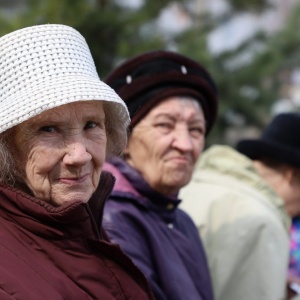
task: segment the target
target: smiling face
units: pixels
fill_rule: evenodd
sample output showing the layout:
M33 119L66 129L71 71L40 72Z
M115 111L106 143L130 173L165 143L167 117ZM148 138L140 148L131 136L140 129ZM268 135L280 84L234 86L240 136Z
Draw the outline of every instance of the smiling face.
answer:
M193 169L199 155L203 150L205 139L205 120L203 112L198 102L189 98L181 97L170 97L157 105L135 126L132 132L126 152L127 156L127 162L134 168L141 173L144 178L153 189L167 196L178 194L179 189L188 183L192 175Z
M90 101L88 102L79 102L67 104L50 110L28 120L15 127L14 134L14 142L17 158L20 162L25 182L35 197L53 204L57 206L72 200L78 200L83 202L87 202L98 185L102 167L106 154L106 141L105 118L102 101Z

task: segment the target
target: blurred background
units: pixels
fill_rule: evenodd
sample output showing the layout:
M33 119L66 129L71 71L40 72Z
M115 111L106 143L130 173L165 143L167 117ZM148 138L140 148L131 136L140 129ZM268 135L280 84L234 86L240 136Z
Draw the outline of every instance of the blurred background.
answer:
M58 23L72 26L81 32L89 44L100 77L104 78L112 68L127 58L145 51L161 49L166 49L180 52L202 63L212 74L218 86L220 101L218 121L208 140L207 145L214 143L222 143L233 145L241 138L257 137L262 129L273 116L281 112L300 110L300 0L186 0L180 1L158 0L0 0L0 36L26 26L48 23Z

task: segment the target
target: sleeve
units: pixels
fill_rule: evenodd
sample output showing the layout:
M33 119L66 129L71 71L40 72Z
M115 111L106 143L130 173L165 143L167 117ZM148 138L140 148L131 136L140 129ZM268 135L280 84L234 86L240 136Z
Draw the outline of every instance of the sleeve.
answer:
M263 205L253 199L242 198L238 195L231 195L229 194L213 202L208 212L209 214L207 226L203 240L208 256L216 299L229 300L235 299L252 300L268 300L272 299L276 300L285 299L286 276L288 261L288 234L277 214Z
M103 224L103 226L111 242L119 245L124 252L132 259L135 264L144 274L150 285L156 300L168 300L166 296L159 286L155 265L152 257L150 239L148 236L147 231L144 224L138 216L130 210L122 209L112 201L108 201L105 206Z

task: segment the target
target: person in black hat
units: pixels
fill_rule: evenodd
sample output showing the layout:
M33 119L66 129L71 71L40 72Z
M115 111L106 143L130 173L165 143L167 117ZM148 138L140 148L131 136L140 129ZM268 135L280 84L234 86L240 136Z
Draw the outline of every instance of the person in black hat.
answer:
M300 213L300 140L295 129L300 127L300 113L288 113L277 116L265 130L259 140L241 140L237 146L238 150L253 160L256 168L260 174L281 197L284 201L286 210L292 218L292 224L290 232L290 256L288 278L289 288L288 293L290 298L300 293L300 235L300 223L299 219Z
M205 255L197 230L190 217L178 208L180 201L177 197L179 190L189 182L196 161L203 149L206 137L214 124L217 112L217 93L215 85L209 73L197 62L178 53L167 51L155 51L141 54L128 60L110 73L105 81L117 92L127 105L131 118L129 142L122 158L113 158L103 167L116 177L116 184L104 211L104 225L111 240L119 244L123 251L130 256L136 265L143 271L151 286L157 300L199 300L213 300L211 283Z
M300 113L285 113L279 115L273 119L269 126L264 130L260 139L254 140L242 140L237 145L237 150L253 160L256 168L260 174L275 190L284 200L286 210L291 217L299 216L300 212L300 203L298 193L295 189L299 188L300 178L300 140L297 134L297 129L300 125Z
M259 139L242 140L236 145L236 150L227 146L215 145L206 150L198 163L190 184L183 188L180 194L183 200L182 208L189 213L197 225L208 255L209 266L211 271L214 290L216 300L255 300L285 299L286 287L286 272L288 264L288 231L291 217L300 215L300 140L295 129L300 127L300 115L296 113L284 113L275 117L265 129ZM196 202L195 195L200 195Z

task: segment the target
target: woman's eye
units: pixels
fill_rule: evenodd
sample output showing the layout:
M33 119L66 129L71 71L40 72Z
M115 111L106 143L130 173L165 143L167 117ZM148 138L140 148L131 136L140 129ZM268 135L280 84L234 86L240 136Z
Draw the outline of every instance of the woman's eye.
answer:
M51 133L56 131L56 128L53 126L44 126L39 129L39 130L44 132L48 132Z
M96 122L92 121L88 121L85 126L84 128L87 129L89 129L97 127L98 125Z
M172 126L172 124L170 123L159 123L158 122L157 127L166 128L171 128Z
M193 127L189 129L190 131L191 132L196 134L200 134L199 135L204 133L204 129L201 127Z
M202 132L202 128L201 128L194 127L190 128L190 131L198 132Z

